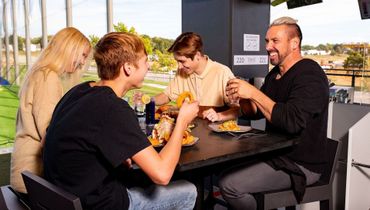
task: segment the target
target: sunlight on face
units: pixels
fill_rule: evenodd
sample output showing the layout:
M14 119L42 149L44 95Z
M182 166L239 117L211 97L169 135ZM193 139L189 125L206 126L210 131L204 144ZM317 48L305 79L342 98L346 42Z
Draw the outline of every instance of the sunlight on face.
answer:
M137 62L136 65L138 66L135 68L134 79L134 86L138 88L142 87L144 79L144 78L150 67L148 60L148 56L143 53L141 57Z
M282 63L283 63L284 59L290 54L290 48L289 44L288 35L286 32L286 26L281 25L281 26L271 26L267 32L265 39L266 43L266 49L268 53L271 65L278 65Z

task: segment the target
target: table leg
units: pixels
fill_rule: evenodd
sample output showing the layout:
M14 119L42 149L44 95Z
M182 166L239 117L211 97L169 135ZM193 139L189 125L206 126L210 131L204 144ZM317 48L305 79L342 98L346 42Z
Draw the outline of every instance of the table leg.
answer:
M204 208L204 180L202 176L196 176L193 181L197 189L197 196L195 205L194 209L197 210L203 210Z

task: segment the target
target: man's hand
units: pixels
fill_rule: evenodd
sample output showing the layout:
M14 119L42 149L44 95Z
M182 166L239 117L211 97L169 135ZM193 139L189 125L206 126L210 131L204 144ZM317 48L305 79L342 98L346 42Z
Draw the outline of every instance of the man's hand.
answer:
M203 119L207 119L212 122L218 121L222 120L220 119L220 115L212 108L209 109L202 112L202 117Z
M228 81L226 88L226 94L230 100L240 99L241 98L248 99L252 99L253 95L253 93L257 90L256 87L255 87L246 81L239 79L232 79Z
M155 96L154 97L154 101L156 106L160 106L166 104L170 102L170 100L167 95L166 96L163 92Z

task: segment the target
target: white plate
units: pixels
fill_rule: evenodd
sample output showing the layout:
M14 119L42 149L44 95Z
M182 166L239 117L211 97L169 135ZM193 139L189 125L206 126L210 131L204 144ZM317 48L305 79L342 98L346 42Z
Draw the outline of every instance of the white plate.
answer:
M195 137L194 135L194 141L192 143L188 144L184 144L181 146L188 147L186 146L191 146L195 144L199 141L199 137ZM154 145L151 146L155 147L163 147L164 146L163 142L162 144ZM151 135L147 137L150 138L151 138L151 136Z
M252 130L252 127L248 126L237 125L240 127L240 130L234 131L220 130L219 127L222 123L212 123L208 125L211 130L215 132L227 132L238 133L242 133L247 132Z

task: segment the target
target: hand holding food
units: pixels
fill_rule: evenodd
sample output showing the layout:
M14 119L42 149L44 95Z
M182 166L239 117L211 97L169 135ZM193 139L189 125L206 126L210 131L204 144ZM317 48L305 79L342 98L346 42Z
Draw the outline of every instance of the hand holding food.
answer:
M192 103L194 101L194 97L192 93L187 91L186 91L182 93L178 96L178 97L176 101L177 106L178 106L180 109L184 101L189 102L187 103Z
M190 92L185 94L181 94L182 99L180 107L181 107L179 111L175 113L172 107L168 105L162 106L157 110L157 116L160 119L158 123L154 125L151 137L149 139L153 146L165 144L169 140L172 133L175 127L175 118L178 122L185 123L185 125L189 125L192 120L196 117L199 110L199 102L194 102L188 103L185 98L190 95L189 102L194 100ZM185 130L183 135L182 144L184 145L188 145L194 142L194 136L190 135L190 130Z
M192 122L195 117L197 117L199 110L199 103L197 101L190 103L184 102L181 107L176 121L185 122L187 126L188 125Z
M168 141L174 128L175 124L175 119L170 117L167 115L163 115L160 119L160 121L156 124L154 126L152 133L152 138L158 140L159 144L160 144L164 143Z
M175 126L175 119L167 115L162 115L162 116L159 122L155 125L153 129L152 134L149 138L150 141L153 146L158 146L166 144L169 140ZM194 135L193 137L190 133L190 129L184 131L182 142L182 145L188 145L192 144L195 140Z

